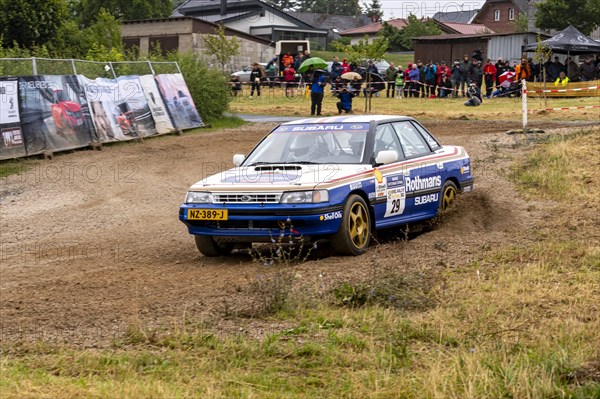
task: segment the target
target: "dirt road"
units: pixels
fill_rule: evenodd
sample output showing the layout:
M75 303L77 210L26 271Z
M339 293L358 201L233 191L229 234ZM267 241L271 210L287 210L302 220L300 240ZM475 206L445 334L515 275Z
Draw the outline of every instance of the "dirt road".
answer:
M152 326L180 322L184 319L211 319L219 326L223 306L242 306L247 299L243 289L259 275L273 269L253 261L249 255L240 253L226 258L209 259L200 255L182 223L178 221L178 208L189 185L207 175L230 166L232 153L246 153L274 125L258 124L235 129L157 138L138 144L131 143L106 147L103 151L83 151L57 156L54 160L39 162L26 172L3 179L0 188L1 265L0 270L0 335L4 342L37 339L87 346L105 345L123 333L133 320ZM426 124L443 143L464 145L472 157L477 191L464 197L436 229L407 242L389 240L360 258L329 257L310 261L296 267L297 275L308 281L327 275L332 279L362 273L365 264L375 257L381 262L406 266L427 264L434 266L443 262L446 267L467 262L480 247L519 239L522 231L540 215L541 209L532 212L500 171L510 164L512 155L520 149L509 147L517 138L505 134L513 125L472 121L446 121Z

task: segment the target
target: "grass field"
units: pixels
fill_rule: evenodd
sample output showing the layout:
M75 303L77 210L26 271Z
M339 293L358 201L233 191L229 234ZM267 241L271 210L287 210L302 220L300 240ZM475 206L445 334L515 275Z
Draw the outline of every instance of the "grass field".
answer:
M264 306L257 318L283 327L273 329L261 339L239 332L216 334L208 325L183 319L160 329L150 329L133 319L127 332L114 340L112 349L82 349L38 343L0 346L0 390L2 398L224 398L533 398L600 398L600 246L581 226L557 231L565 220L600 211L597 150L600 140L597 132L555 138L523 152L508 172L524 196L552 201L554 216L524 244L481 248L479 260L466 260L460 267L442 269L431 277L422 271L407 275L374 263L372 276L362 284L342 285L315 298L303 292L289 292L289 280L297 278L292 268L284 266L254 287Z
M485 100L480 107L465 107L463 98L428 99L414 98L402 99L386 98L384 92L382 97L372 97L371 102L371 114L407 115L424 119L435 119L514 120L518 122L522 119L521 98L501 98ZM230 111L237 113L297 116L310 116L310 100L304 96L286 97L281 89L275 88L270 90L264 88L261 97L249 98L249 92L244 92L245 96L234 98L230 105ZM539 111L544 108L586 106L593 105L600 105L598 97L583 97L581 98L552 98L547 100L547 107L538 99L529 99L528 108L534 111L527 116L532 120L579 120L600 121L600 109L581 109L566 111ZM339 100L327 92L323 104L323 115L328 116L338 115L335 103ZM353 110L355 114L364 114L365 106L365 97L358 97L353 100Z

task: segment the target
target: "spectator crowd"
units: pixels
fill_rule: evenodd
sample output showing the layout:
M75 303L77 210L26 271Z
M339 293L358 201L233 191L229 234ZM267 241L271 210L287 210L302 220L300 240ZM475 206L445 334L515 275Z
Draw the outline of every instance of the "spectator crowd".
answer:
M422 98L469 97L469 87L473 87L479 93L487 98L506 96L520 96L520 80L540 82L545 81L555 86L563 88L571 82L589 81L600 79L600 53L595 59L587 56L579 66L570 56L562 64L558 56L552 57L542 64L534 62L532 58L524 58L518 63L500 58L494 62L489 59L484 60L480 50L476 50L471 56L465 55L462 61L456 58L450 66L443 60L435 63L431 60L408 63L406 68L391 63L384 73L380 73L373 62L363 64L351 63L345 58L340 62L338 57L334 57L329 70L310 70L302 75L297 72L300 66L311 55L301 53L296 56L289 54L284 55L281 60L282 73L272 73L276 59L271 60L266 69L255 62L250 76L251 96L256 92L260 97L260 86L266 84L271 86L278 81L285 89L286 96L294 95L293 89L302 83L314 88L312 84L316 79L323 83L323 76L333 95L341 98L340 110L348 111L348 98L360 96L359 94L380 96L384 92L387 97L418 97ZM242 84L236 76L231 76L232 95L238 95L242 88ZM346 79L341 76L350 72L357 72L352 79Z

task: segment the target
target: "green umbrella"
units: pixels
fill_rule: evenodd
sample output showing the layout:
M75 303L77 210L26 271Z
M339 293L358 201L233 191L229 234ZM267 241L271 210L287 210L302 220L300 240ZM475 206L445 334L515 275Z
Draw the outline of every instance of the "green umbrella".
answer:
M320 68L322 69L327 67L327 63L321 58L317 57L312 57L302 62L298 70L298 72L302 73L306 72L309 68L312 65L314 69L318 69Z

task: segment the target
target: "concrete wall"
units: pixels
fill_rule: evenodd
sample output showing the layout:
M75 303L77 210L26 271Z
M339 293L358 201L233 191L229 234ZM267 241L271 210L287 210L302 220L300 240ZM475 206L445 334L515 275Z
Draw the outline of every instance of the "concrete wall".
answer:
M233 57L232 62L226 65L226 70L230 72L238 71L254 62L268 62L275 54L275 48L270 46L242 38L237 38L240 43L240 55ZM208 60L210 64L217 68L222 68L213 58L209 58L206 52L206 47L204 42L205 34L193 34L193 50Z
M215 60L207 55L204 40L205 36L214 32L214 26L201 21L183 18L178 18L171 20L163 20L135 23L127 23L122 25L122 36L124 40L131 39L139 39L141 54L147 54L150 47L150 38L155 41L163 37L178 36L178 50L184 52L194 51L207 60L210 65L220 69L221 67ZM253 62L268 62L275 54L275 48L259 40L252 40L251 36L226 30L226 36L235 36L240 43L240 54L232 59L231 63L226 66L226 70L232 72L239 70L249 65Z

